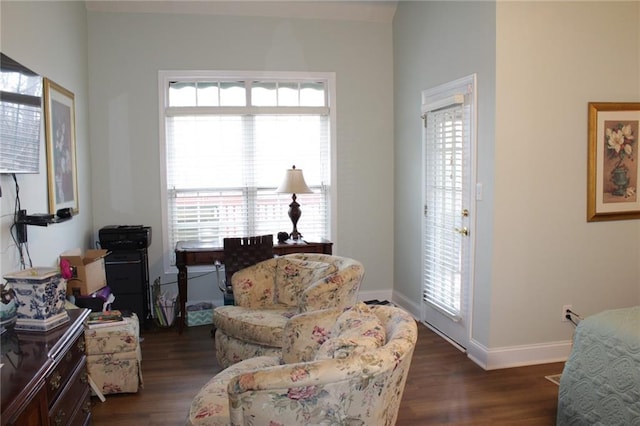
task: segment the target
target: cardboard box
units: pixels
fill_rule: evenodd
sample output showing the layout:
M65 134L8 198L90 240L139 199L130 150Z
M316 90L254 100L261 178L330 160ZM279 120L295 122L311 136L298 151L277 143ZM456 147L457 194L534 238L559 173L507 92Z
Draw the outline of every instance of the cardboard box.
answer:
M104 257L108 254L108 250L102 250L90 249L83 255L80 249L76 249L62 253L61 258L68 260L73 268L73 277L67 280L67 295L89 295L106 286L106 275L105 270Z

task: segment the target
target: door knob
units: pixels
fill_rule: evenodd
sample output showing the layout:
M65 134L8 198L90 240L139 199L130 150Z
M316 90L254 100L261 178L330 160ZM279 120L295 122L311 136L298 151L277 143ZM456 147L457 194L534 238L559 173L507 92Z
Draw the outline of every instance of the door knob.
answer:
M462 229L455 227L457 228L454 228L456 232L465 236L468 236L469 234L469 229L466 227L460 228Z

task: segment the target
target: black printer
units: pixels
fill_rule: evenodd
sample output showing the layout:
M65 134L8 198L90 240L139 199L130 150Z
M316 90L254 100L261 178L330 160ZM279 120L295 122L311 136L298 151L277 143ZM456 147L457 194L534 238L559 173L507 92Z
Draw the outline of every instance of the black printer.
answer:
M99 229L99 236L100 248L108 250L135 250L148 248L151 242L151 227L140 225L109 225Z

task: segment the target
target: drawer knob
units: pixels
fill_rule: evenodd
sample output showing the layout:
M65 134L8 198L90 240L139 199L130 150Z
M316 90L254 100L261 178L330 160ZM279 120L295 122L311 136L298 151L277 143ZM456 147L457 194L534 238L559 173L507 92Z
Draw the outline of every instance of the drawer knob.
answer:
M61 383L61 379L62 379L61 375L57 372L56 372L49 382L51 389L52 390L56 390L60 387Z
M80 339L77 346L80 351L83 352L85 351L85 341L84 339Z
M84 403L82 407L82 410L85 414L90 413L91 402L89 401L88 401Z
M66 416L66 414L64 411L60 410L56 415L54 419L55 426L62 425L64 420Z
M88 374L86 370L84 371L83 371L81 375L80 380L83 384L87 384L88 382Z

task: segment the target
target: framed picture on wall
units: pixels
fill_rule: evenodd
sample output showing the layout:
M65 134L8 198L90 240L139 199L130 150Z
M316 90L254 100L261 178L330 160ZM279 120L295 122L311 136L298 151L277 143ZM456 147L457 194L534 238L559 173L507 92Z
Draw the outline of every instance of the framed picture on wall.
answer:
M79 211L77 181L76 152L75 123L75 99L73 93L46 78L44 79L45 129L47 160L47 171L49 212L55 214L59 209L70 208L76 215Z
M588 176L587 221L600 221L634 219L640 218L640 197L638 193L638 185L640 177L640 158L638 154L638 140L640 124L640 102L617 103L613 102L589 102L588 107Z

